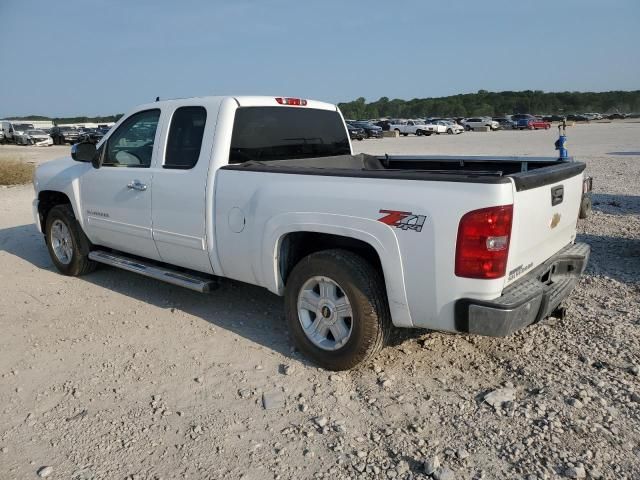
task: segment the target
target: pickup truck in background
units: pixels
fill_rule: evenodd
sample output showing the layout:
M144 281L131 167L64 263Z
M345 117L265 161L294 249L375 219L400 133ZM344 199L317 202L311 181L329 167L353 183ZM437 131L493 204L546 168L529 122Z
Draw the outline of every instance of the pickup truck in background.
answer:
M259 286L284 297L287 324L299 349L325 369L349 369L372 357L385 344L392 326L502 336L547 317L571 291L587 264L590 246L575 242L576 224L584 187L584 163L548 158L354 155L343 117L335 105L297 98L237 96L169 100L142 105L125 115L97 145L82 142L72 147L72 156L41 164L34 175L34 216L56 268L65 275L84 275L103 263L204 293L212 289L221 276Z
M395 131L404 136L411 134L418 136L423 136L421 135L429 136L434 133L437 133L438 126L432 124L428 124L421 120L390 120L389 129L391 131Z

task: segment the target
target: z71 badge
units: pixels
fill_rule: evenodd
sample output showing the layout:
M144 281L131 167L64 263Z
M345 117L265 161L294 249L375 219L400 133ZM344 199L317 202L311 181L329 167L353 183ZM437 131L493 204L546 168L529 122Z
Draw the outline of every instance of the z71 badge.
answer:
M390 210L381 210L378 212L386 215L377 220L390 226L391 226L405 230L412 230L420 233L426 220L426 215L415 215L411 212L396 211Z

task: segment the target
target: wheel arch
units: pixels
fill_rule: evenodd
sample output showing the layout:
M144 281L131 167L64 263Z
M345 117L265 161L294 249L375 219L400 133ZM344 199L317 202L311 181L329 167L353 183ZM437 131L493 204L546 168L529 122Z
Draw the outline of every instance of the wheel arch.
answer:
M331 214L331 224L291 223L285 227L272 229L266 228L271 233L266 233L269 240L263 244L269 246L271 255L264 255L264 279L266 288L281 296L285 290L287 276L298 261L313 252L336 248L341 248L359 254L369 261L380 271L386 290L393 323L397 326L409 327L413 326L407 300L402 261L396 235L390 227L375 221L350 217L343 219Z
M47 217L51 209L57 205L62 205L66 204L70 205L77 219L77 213L68 195L60 191L48 190L43 190L38 193L38 215L41 231L44 232Z

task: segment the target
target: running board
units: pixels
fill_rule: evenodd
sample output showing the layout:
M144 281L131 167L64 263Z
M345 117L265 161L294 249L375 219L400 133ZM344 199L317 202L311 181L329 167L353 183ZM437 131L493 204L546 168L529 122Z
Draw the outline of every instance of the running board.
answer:
M128 257L104 251L93 251L89 253L89 259L101 263L139 274L168 283L186 288L202 293L206 293L214 289L216 281L199 277L186 273L180 272Z

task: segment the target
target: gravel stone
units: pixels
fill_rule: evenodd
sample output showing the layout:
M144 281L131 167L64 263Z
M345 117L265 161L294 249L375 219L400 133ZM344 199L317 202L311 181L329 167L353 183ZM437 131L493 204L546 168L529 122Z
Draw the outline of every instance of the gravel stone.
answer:
M53 467L49 466L44 466L39 469L38 468L37 474L39 477L44 478L49 477L53 472Z

